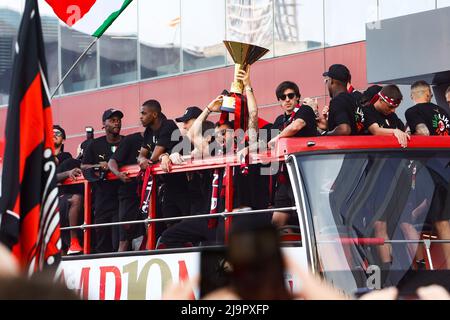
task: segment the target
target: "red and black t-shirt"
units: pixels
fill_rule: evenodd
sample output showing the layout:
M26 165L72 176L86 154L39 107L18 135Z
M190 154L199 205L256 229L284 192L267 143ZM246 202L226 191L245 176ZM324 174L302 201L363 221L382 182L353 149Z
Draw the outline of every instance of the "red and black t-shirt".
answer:
M407 122L411 130L411 134L415 134L417 125L420 124L425 124L430 132L430 135L437 136L448 136L450 133L450 117L449 112L435 104L431 103L420 103L408 109L405 114Z
M347 92L342 92L331 100L329 108L328 123L328 130L333 131L337 127L342 124L346 124L350 126L351 130L351 135L357 135L358 133L356 124L358 119L357 118L357 106L355 98L353 95Z
M405 130L405 125L398 117L395 113L390 113L389 115L385 115L377 110L373 105L370 105L362 108L363 114L363 121L365 132L370 135L369 127L376 123L380 128L393 129L399 129L403 131Z
M294 116L285 114L285 113L277 117L272 127L273 129L277 129L281 131L297 119L302 119L306 124L306 126L297 132L293 137L306 137L317 136L317 127L315 114L313 110L310 106L306 105L301 105L298 109Z

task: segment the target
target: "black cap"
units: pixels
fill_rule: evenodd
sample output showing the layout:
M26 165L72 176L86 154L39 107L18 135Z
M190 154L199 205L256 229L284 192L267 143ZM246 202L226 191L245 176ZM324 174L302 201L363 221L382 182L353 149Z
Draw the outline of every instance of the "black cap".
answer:
M324 77L329 77L333 79L341 81L345 83L348 83L351 79L351 75L349 69L345 66L341 64L333 64L335 65L331 65L328 71L324 73L323 74Z
M53 125L53 130L56 130L61 132L62 133L62 137L65 141L66 137L65 130L60 126L58 125Z
M203 111L199 108L195 106L193 106L187 108L183 116L176 118L176 122L185 122L195 118L199 117L202 112Z
M123 114L121 111L116 109L111 108L109 109L108 109L103 113L102 120L104 122L108 119L115 115L120 116L118 117L123 118L124 115Z

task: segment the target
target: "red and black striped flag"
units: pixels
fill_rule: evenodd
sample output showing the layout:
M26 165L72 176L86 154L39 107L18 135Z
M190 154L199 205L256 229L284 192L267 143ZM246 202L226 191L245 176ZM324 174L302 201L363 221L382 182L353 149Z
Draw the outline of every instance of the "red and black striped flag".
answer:
M61 244L59 227L58 190L56 185L52 121L52 115L46 77L47 73L43 38L37 0L27 0L20 26L18 40L15 46L15 56L6 124L4 158L0 202L0 240L12 249L24 269L29 275L46 269L50 266L55 267L59 265Z

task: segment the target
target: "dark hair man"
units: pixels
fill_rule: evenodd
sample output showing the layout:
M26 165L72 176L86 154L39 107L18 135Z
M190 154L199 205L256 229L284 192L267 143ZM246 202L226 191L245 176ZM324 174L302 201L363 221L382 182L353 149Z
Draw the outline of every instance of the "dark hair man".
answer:
M450 133L450 114L446 110L431 102L433 96L430 85L425 81L417 81L411 85L411 97L416 105L408 109L405 114L407 122L410 128L412 134L416 135L433 136L448 136ZM444 240L450 239L450 220L448 206L445 208L433 215L432 219L439 239ZM450 244L442 244L447 267L450 268ZM447 200L443 199L436 199L435 202L440 201L444 203L450 201L447 194ZM438 185L437 181L434 182Z
M106 135L93 140L86 150L82 160L82 169L92 171L101 172L106 173L109 169L108 162L120 144L123 138L120 134L121 126L121 120L124 114L119 110L110 108L104 112L102 118L103 125ZM118 197L118 190L120 185L120 181L116 180L114 181L98 181L94 183L94 193L95 198L94 205L95 210L94 219L95 224L115 222L118 221L118 210L119 206ZM118 245L118 227L102 227L95 230L95 235L96 239L95 248L96 253L100 253L117 251Z
M54 142L55 152L56 161L57 165L63 162L64 160L72 158L71 154L67 152L64 152L64 145L63 143L66 139L66 135L65 131L62 127L58 125L54 125L53 128L53 138Z
M143 141L143 133L137 132L126 136L108 162L108 166L111 172L117 176L122 183L119 187L118 193L119 199L119 222L139 220L140 205L138 193L138 184L136 178L130 178L127 172L120 171L119 167L137 164L137 161ZM140 248L132 248L132 240L143 236L145 227L142 225L121 225L119 228L119 252Z
M276 96L283 110L283 114L277 117L271 129L276 129L281 132L269 142L268 146L272 149L280 138L295 137L306 137L317 136L316 114L311 107L305 104L300 104L301 95L298 86L294 82L288 81L283 81L276 89ZM294 198L288 176L286 167L283 163L280 168L280 171L277 176L275 187L275 195L274 200L276 208L291 207L294 205ZM276 226L281 227L287 224L299 224L294 220L292 222L293 213L275 211L273 215L272 221Z
M405 126L401 120L396 115L395 111L399 106L403 98L399 88L395 85L386 85L378 94L378 99L374 104L363 107L363 112L364 116L363 120L363 124L368 134L382 136L395 136L402 147L406 148L410 137L405 131Z
M328 130L327 135L356 135L358 132L356 125L357 115L358 117L356 102L354 96L348 92L347 85L351 78L350 72L347 67L341 64L335 64L330 66L329 70L323 74L331 99L329 109L329 113L327 118L328 124Z
M412 134L429 136L430 135L448 136L450 133L450 115L446 110L431 102L433 96L430 85L424 81L416 81L411 87L411 98L416 104L416 105L408 109L405 114L407 122L411 130Z
M142 124L145 128L143 142L138 160L138 162L142 170L146 170L149 164L158 163L164 156L169 155L175 146L182 141L181 133L176 124L173 120L169 120L162 112L160 103L156 100L147 100L141 107L141 115L140 119ZM161 211L164 218L179 216L189 213L188 185L185 173L176 173L162 176L158 179L163 184L158 197L162 200ZM172 225L173 221L165 224L168 226Z
M61 225L62 227L79 225L78 223L82 206L83 190L81 185L74 185L70 186L59 186L59 199L61 218ZM66 138L65 130L59 125L53 125L54 142L57 168L57 181L61 182L69 178L76 180L82 173L79 167L79 161L73 159L70 153L62 151L65 148L63 143ZM75 254L79 253L83 250L80 244L77 230L71 230L69 238L67 232L62 232L61 237L62 235L63 251L67 250L67 254Z

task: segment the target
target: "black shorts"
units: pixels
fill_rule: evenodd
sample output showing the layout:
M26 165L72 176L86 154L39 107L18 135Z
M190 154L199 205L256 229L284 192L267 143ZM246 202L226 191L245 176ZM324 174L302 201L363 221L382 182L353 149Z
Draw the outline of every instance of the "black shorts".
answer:
M275 192L274 203L276 208L282 208L291 207L295 206L295 200L292 188L290 184L279 184ZM298 217L297 216L296 211L292 210L294 211L290 211L282 212L289 215L288 225L299 225Z

